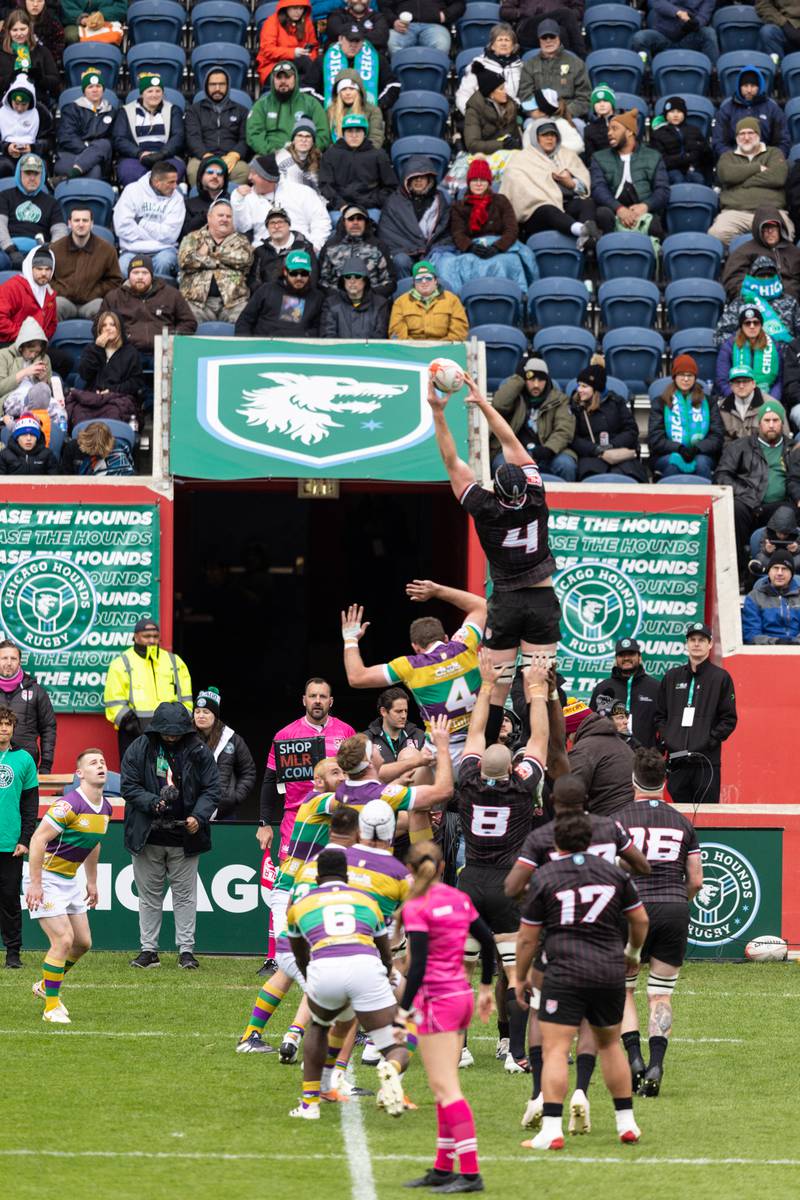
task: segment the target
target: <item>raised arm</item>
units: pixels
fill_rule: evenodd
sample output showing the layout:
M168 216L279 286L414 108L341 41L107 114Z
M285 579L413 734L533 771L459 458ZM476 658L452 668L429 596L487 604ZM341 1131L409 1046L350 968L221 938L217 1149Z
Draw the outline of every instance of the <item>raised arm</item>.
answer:
M558 692L555 663L550 668L548 679L549 692L548 697L549 740L547 751L547 770L550 777L554 780L561 775L570 773L569 759L566 750L566 732L564 714Z
M530 666L523 674L523 680L526 696L529 702L530 735L525 748L526 754L545 766L549 741L549 722L548 709L550 660L547 655L534 655Z
M465 381L468 391L465 403L476 406L483 414L491 432L500 444L503 455L507 463L522 466L531 462L531 455L519 441L505 418L494 408L480 391L471 376L465 373Z
M464 755L475 754L482 755L486 748L485 731L490 709L490 698L496 679L496 673L490 652L485 648L480 648L478 655L481 683L475 705L472 711L467 737L464 748Z
M353 605L341 613L342 636L344 641L344 664L349 686L356 688L383 687L387 685L387 676L382 665L366 667L361 656L359 644L370 623L362 621L363 615L363 606Z
M433 412L434 430L438 448L456 498L460 501L464 492L469 485L476 482L474 472L458 455L453 437L445 418L445 409L448 398L437 393L431 380L429 379L427 400Z
M429 811L452 798L454 786L453 774L449 748L450 737L448 719L442 715L432 718L430 737L436 751L436 758L433 784L421 785L414 788L413 812Z
M406 585L406 593L414 602L427 602L433 598L454 606L465 614L465 620L479 625L482 630L485 626L487 606L484 598L472 593L440 584L430 580L419 580L415 579Z

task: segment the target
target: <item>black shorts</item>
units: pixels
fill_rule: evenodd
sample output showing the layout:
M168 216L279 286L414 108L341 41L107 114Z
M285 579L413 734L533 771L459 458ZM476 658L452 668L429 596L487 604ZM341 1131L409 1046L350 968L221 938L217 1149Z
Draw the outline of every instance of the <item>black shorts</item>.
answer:
M584 1018L592 1025L601 1028L613 1026L621 1022L625 1003L625 984L614 986L553 986L549 981L545 972L538 1015L539 1022L548 1022L577 1027Z
M646 908L650 923L641 956L643 962L655 958L671 966L680 967L685 959L688 941L689 908L687 903L677 902L647 903Z
M559 602L552 587L529 587L508 591L494 591L489 599L484 643L488 648L497 650L516 649L522 641L536 645L556 644L560 638L560 623L561 611Z
M478 913L490 928L494 934L516 932L520 924L520 913L516 902L504 894L504 882L510 868L501 868L466 865L458 876L457 889L464 891L471 899Z

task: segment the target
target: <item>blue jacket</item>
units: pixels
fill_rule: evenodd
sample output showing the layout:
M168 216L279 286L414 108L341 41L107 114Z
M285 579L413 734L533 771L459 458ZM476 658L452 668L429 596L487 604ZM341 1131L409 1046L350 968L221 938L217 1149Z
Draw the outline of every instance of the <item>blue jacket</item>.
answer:
M651 0L648 11L647 27L663 35L671 41L678 41L684 28L685 23L679 20L675 14L680 10L688 12L697 22L699 26L704 27L709 25L715 5L715 0L690 0L686 3L673 3L668 0Z
M717 113L712 136L712 147L716 157L736 148L736 125L742 118L750 116L758 118L761 128L761 140L768 146L777 146L788 158L791 142L787 121L783 111L776 102L769 98L766 80L760 70L749 65L739 72L736 90L733 96L723 101ZM741 97L740 88L742 76L746 72L754 73L759 81L759 92L749 104Z
M101 139L106 139L111 142L114 119L114 110L107 100L101 101L101 111L95 111L84 96L73 102L66 104L61 111L60 119L56 125L56 139L59 150L77 155L81 153L88 145Z
M745 599L742 611L742 621L743 639L746 644L759 644L766 645L788 642L800 645L800 582L795 575L786 590L779 594L767 577L759 579Z

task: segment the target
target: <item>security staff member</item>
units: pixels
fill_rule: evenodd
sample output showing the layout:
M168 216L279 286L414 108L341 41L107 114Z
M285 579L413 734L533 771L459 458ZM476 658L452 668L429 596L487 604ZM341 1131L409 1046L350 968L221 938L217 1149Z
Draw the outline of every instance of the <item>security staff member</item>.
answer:
M667 671L660 685L656 706L655 729L668 754L669 791L674 803L698 804L719 803L721 744L735 730L737 719L733 681L728 672L710 662L712 633L703 622L689 625L686 633L688 664Z
M118 731L120 762L128 747L134 740L147 730L158 705L163 702L179 701L191 714L193 707L192 685L188 669L180 657L172 652L160 648L160 627L152 618L142 618L135 624L132 647L109 663L104 693L105 715Z
M613 707L621 702L630 716L629 731L639 744L648 747L655 747L655 707L659 689L659 681L645 672L642 661L640 644L635 639L625 638L618 641L615 648L615 664L609 677L600 681L595 687L589 700L589 707L600 715L611 716Z

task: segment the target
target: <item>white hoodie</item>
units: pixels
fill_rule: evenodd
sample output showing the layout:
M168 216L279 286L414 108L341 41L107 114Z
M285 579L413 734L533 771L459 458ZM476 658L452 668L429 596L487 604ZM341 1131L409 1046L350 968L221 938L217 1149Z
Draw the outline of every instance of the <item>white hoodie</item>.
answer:
M114 208L113 219L114 230L120 244L120 252L152 254L177 247L185 217L185 203L183 194L178 187L170 197L162 196L151 187L149 173L124 188Z
M265 223L267 212L276 207L285 209L289 217L292 230L303 235L310 242L318 254L330 235L332 227L325 201L310 187L281 179L274 191L268 195L258 195L253 188L244 196L236 188L231 196L235 230L240 233L252 233L254 246L262 244L267 238Z

